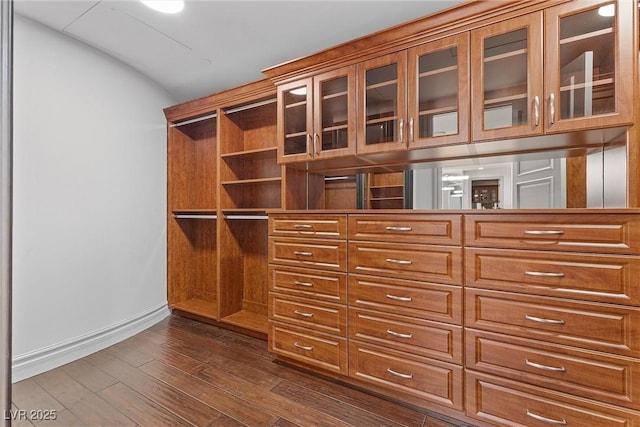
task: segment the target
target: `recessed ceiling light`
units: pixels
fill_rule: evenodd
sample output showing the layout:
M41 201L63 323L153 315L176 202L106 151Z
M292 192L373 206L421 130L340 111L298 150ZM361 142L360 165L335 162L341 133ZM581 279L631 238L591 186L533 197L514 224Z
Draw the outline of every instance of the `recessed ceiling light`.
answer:
M610 4L603 6L598 9L598 13L600 16L607 17L611 17L615 16L615 5L613 4Z
M174 14L179 12L183 10L184 6L184 0L141 0L145 5L157 11L164 13L170 14Z

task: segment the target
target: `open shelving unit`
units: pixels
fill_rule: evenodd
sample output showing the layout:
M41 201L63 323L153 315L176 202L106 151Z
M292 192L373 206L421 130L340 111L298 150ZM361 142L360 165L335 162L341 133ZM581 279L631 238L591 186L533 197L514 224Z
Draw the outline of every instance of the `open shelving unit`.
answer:
M214 320L218 314L217 269L217 179L216 153L217 147L217 121L215 113L168 124L168 213L167 217L168 249L168 304L172 308Z
M266 334L268 329L268 277L267 210L282 208L282 185L283 167L277 164L276 98L260 99L247 105L222 110L220 121L220 214L219 225L220 265L219 320L225 323Z
M411 208L411 198L412 196L408 190L410 188L408 175L411 172L390 172L386 173L367 173L366 194L367 199L365 207L369 209L402 209Z

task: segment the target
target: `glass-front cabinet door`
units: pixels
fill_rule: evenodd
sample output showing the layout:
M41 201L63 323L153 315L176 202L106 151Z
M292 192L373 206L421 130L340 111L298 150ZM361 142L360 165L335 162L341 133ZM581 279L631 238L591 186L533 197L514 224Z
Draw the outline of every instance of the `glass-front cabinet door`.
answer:
M415 148L469 142L469 69L468 32L418 46L409 50L408 63L409 112L408 130L409 148Z
M312 78L306 79L278 86L277 95L278 110L277 115L278 151L279 162L294 162L311 160L313 156L312 144L313 140L313 129Z
M624 0L617 2L609 0L597 2L572 2L545 10L546 33L545 82L547 100L546 131L561 132L583 128L593 128L633 122L633 62L636 55L633 51L633 2Z
M542 12L537 12L484 27L471 32L472 94L472 141L542 134L543 130L542 115L543 111L542 30Z
M377 58L358 64L358 118L357 149L358 153L384 152L402 149L406 149L407 140L406 129L406 64L407 58L406 51Z
M313 77L314 93L314 122L313 147L315 158L326 158L354 154L356 150L356 128L355 123L356 113L355 90L355 67L351 66L328 72Z

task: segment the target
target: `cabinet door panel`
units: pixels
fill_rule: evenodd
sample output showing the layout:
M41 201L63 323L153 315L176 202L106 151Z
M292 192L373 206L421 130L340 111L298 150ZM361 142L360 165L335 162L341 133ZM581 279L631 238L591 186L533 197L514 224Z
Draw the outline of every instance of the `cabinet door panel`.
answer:
M633 13L633 1L600 1L571 3L547 9L545 15L548 38L546 48L545 80L548 108L545 130L553 132L564 132L577 129L602 127L633 122L633 91L629 89L633 86Z
M469 52L468 48L469 42L468 33L463 34L424 44L409 50L408 57L409 119L409 148L415 148L469 142Z
M542 134L542 97L543 92L542 59L542 12L538 12L486 26L471 32L472 94L472 141Z
M277 102L278 106L277 117L278 149L278 162L293 162L311 160L313 153L311 149L313 128L312 84L311 78L279 86L277 90Z

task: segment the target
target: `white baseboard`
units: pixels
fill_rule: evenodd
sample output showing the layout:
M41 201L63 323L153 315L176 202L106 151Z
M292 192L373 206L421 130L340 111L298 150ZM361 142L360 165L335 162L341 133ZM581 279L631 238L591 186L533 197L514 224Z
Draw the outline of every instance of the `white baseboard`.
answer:
M164 304L146 312L124 321L83 336L17 356L12 361L12 382L17 382L74 361L110 346L130 337L152 326L168 316L170 312L166 304Z

